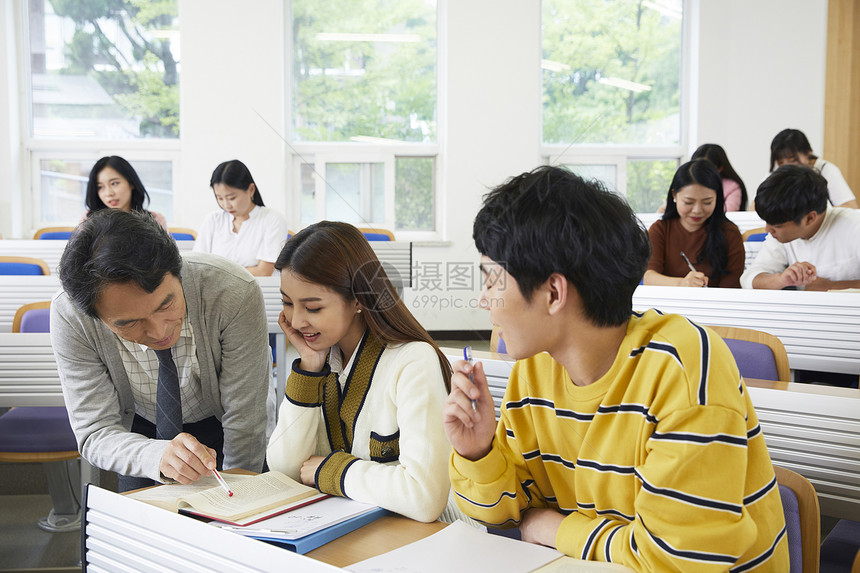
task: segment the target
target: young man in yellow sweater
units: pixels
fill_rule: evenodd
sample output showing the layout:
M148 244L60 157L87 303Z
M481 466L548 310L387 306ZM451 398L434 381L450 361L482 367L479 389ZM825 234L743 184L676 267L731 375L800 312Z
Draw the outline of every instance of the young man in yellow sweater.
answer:
M599 185L558 168L542 167L514 178L490 193L475 221L473 235L480 254L484 285L480 300L504 338L508 354L518 359L509 380L498 424L482 367L458 361L444 413L445 430L454 449L448 470L462 511L493 527L519 526L524 540L551 546L577 558L621 563L637 571L788 571L787 537L778 488L757 417L729 350L716 334L677 315L632 312L632 295L646 268L650 252L647 235L625 202Z

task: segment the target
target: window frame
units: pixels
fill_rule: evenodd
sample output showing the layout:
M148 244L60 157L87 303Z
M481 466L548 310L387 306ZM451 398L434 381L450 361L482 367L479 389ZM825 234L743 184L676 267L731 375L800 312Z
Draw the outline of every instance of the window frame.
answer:
M443 98L446 93L445 47L446 43L444 22L447 15L447 0L436 0L436 143L387 142L383 143L355 142L293 142L293 64L291 53L293 46L292 21L292 0L284 0L284 62L285 68L284 131L286 178L294 192L289 202L291 208L287 216L289 228L298 230L305 226L301 220L301 166L305 163L313 164L315 173L315 188L326 185L320 181L324 169L320 168L318 156L330 163L365 163L359 158L366 157L382 158L375 162L391 163L391 169L386 168L385 177L386 201L385 208L387 229L394 233L398 241L429 241L434 242L443 240L443 210L445 203L445 193L439 183L443 180L443 154L446 126L446 103ZM397 157L413 157L432 158L434 162L432 181L433 213L433 230L403 230L395 228L395 195L396 173L394 168ZM318 221L325 219L325 192L322 197L315 197ZM370 222L358 226L374 226Z
M22 220L29 223L31 229L37 229L48 224L61 224L61 222L49 223L42 222L42 194L40 162L44 159L78 160L119 154L132 164L136 161L171 161L172 179L175 187L181 176L180 163L182 130L178 138L150 138L114 140L108 139L83 139L52 137L34 137L33 132L33 91L30 47L30 34L27 1L16 3L16 17L19 33L16 41L20 57L18 68L18 80L20 89L19 110L21 121L22 160L27 163L23 172L25 199L22 211ZM77 225L78 219L66 221L72 225ZM175 210L175 197L171 196L171 203ZM180 97L180 123L182 111Z

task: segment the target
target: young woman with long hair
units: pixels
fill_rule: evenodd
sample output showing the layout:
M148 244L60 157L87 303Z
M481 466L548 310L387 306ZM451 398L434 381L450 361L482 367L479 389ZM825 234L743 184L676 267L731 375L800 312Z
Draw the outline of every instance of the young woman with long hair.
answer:
M446 463L451 451L442 426L442 410L450 382L451 368L448 360L400 299L370 245L357 228L345 223L324 221L305 228L287 241L274 267L281 272L281 289L284 307L278 321L300 357L292 365L276 428L269 442L267 456L269 467L328 493L377 505L419 521L452 520L462 516L452 501Z
M723 207L724 199L720 174L710 161L700 159L685 163L676 172L667 195L667 206L662 218L654 223L648 231L652 246L651 258L644 276L644 284L651 285L740 288L739 280L744 268L745 254L742 237L736 225L727 219Z

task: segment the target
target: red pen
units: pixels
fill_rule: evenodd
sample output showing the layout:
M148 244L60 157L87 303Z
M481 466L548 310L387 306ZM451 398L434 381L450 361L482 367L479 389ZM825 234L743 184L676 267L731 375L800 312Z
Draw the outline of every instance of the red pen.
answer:
M234 495L232 491L226 482L216 469L212 470L214 476L221 486L230 497Z

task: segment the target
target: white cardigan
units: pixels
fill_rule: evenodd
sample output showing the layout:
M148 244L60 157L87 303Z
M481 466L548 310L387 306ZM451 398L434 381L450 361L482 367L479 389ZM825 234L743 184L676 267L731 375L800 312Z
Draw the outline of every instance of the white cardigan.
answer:
M387 348L382 352L364 401L356 419L351 455L360 459L352 461L345 470L341 482L343 493L351 499L376 505L419 521L429 522L438 519L448 503L450 487L447 471L448 458L451 450L443 429L441 412L447 397L438 356L430 344L414 342ZM331 450L321 405L308 403L301 405L290 400L291 390L298 384L312 384L314 377L296 370L295 365L287 383L287 397L281 404L278 422L269 442L267 456L269 468L282 472L299 481L301 464L313 455L329 456ZM399 456L387 462L370 461L372 442L376 455L391 456L399 442ZM328 372L327 368L316 377L320 383Z

